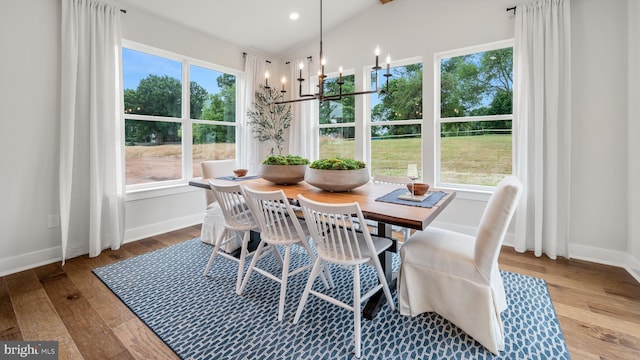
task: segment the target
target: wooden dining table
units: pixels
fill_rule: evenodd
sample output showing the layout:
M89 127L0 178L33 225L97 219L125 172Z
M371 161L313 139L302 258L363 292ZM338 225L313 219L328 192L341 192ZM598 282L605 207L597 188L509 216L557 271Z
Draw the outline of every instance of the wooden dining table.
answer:
M239 184L260 191L282 190L287 198L295 205L299 194L316 201L330 203L344 203L357 202L361 209L366 219L378 223L372 234L393 239L393 246L380 255L380 260L390 287L395 288L395 280L393 276L391 252L397 251L396 242L391 235L391 227L395 225L416 230L423 230L449 205L456 195L455 191L432 189L430 191L445 191L445 196L430 208L377 201L376 199L402 187L404 185L371 182L347 192L328 192L315 187L303 181L297 184L289 185L277 185L263 179L254 177L238 178L227 177L226 179L193 179L189 181L189 185L209 190L209 181L218 184ZM371 298L363 310L363 316L371 320L386 301L381 291Z

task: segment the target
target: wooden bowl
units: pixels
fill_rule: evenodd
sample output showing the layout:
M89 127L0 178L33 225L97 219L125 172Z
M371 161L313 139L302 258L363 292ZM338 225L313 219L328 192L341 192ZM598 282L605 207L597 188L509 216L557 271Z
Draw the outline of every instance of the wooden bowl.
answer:
M419 196L426 194L429 189L429 184L418 182L414 182L416 183L407 183L407 189L411 192L413 187L414 191L414 195Z
M234 169L233 171L236 177L242 177L246 175L248 171L247 169Z

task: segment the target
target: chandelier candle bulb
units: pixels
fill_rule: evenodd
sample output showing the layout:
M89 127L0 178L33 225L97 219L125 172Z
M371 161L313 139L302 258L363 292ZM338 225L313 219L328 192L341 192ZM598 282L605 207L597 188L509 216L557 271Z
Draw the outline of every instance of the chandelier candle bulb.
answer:
M269 77L269 73L267 70L265 73L265 88L269 89L270 88L268 82Z
M386 60L386 73L389 74L390 72L390 64L391 60L390 55L387 55Z
M283 75L281 82L282 80L282 88L281 92L285 92L285 87L286 79Z

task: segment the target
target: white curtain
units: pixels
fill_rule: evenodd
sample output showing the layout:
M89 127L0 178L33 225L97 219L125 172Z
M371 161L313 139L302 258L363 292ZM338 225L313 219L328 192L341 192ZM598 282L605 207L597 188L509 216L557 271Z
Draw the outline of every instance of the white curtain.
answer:
M515 250L522 252L532 249L537 257L544 253L554 260L558 256L569 257L567 246L569 233L570 207L571 103L570 0L539 0L529 4L517 6L515 26L514 67L514 135L516 174L524 184L524 193L517 213L515 237Z
M120 45L121 40L119 10L111 5L89 0L62 0L61 43L60 142L60 155L59 190L63 265L67 256L67 246L73 256L88 252L91 257L96 257L105 248L118 249L124 239L124 212L123 125L119 116L121 107L121 77L119 69Z
M255 98L255 92L265 80L266 64L266 59L258 56L247 54L245 60L245 65L244 82L242 92L242 101L240 111L241 112L239 129L240 138L237 142L237 148L238 154L237 158L239 167L248 169L255 171L254 167L261 162L259 142L255 137L251 128L248 124L249 120L246 114L248 109L251 109Z
M303 101L301 102L291 103L292 115L292 119L291 126L289 130L289 153L301 156L312 160L317 159L317 152L318 146L317 141L318 137L317 118L315 121L311 114L314 109L313 106L318 101ZM300 88L297 79L301 76L306 80L302 82L302 93L310 93L309 84L311 83L310 72L310 60L307 58L290 60L290 80L289 98L293 99L299 97ZM301 75L300 63L304 65Z

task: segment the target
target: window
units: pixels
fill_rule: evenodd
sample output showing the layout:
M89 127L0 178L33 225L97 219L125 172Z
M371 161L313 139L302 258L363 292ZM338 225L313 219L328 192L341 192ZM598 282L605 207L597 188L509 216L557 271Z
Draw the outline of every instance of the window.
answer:
M390 77L385 77L386 70L381 70L378 78L379 86L384 90L389 89L388 93L370 94L371 112L370 133L370 159L372 175L378 174L392 176L406 176L408 163L418 164L418 173L422 175L422 141L421 137L422 111L422 61L413 59L389 68ZM371 89L375 89L376 77L376 71L371 71Z
M319 105L319 158L328 158L338 156L345 158L355 158L355 99L352 95L336 101L325 101ZM323 92L328 95L339 93L339 77L327 77L324 82ZM354 91L355 87L355 79L354 75L345 75L343 78L343 93L350 93Z
M236 117L236 75L219 69L213 65L136 44L126 43L122 50L123 85L125 134L126 185L130 188L148 188L175 183L182 183L190 178L200 176L199 161L211 159L235 159Z
M510 42L501 42L488 45L454 51L438 55L436 64L439 68L436 84L436 185L478 189L495 186L503 177L512 173L512 121L513 67L512 46Z

